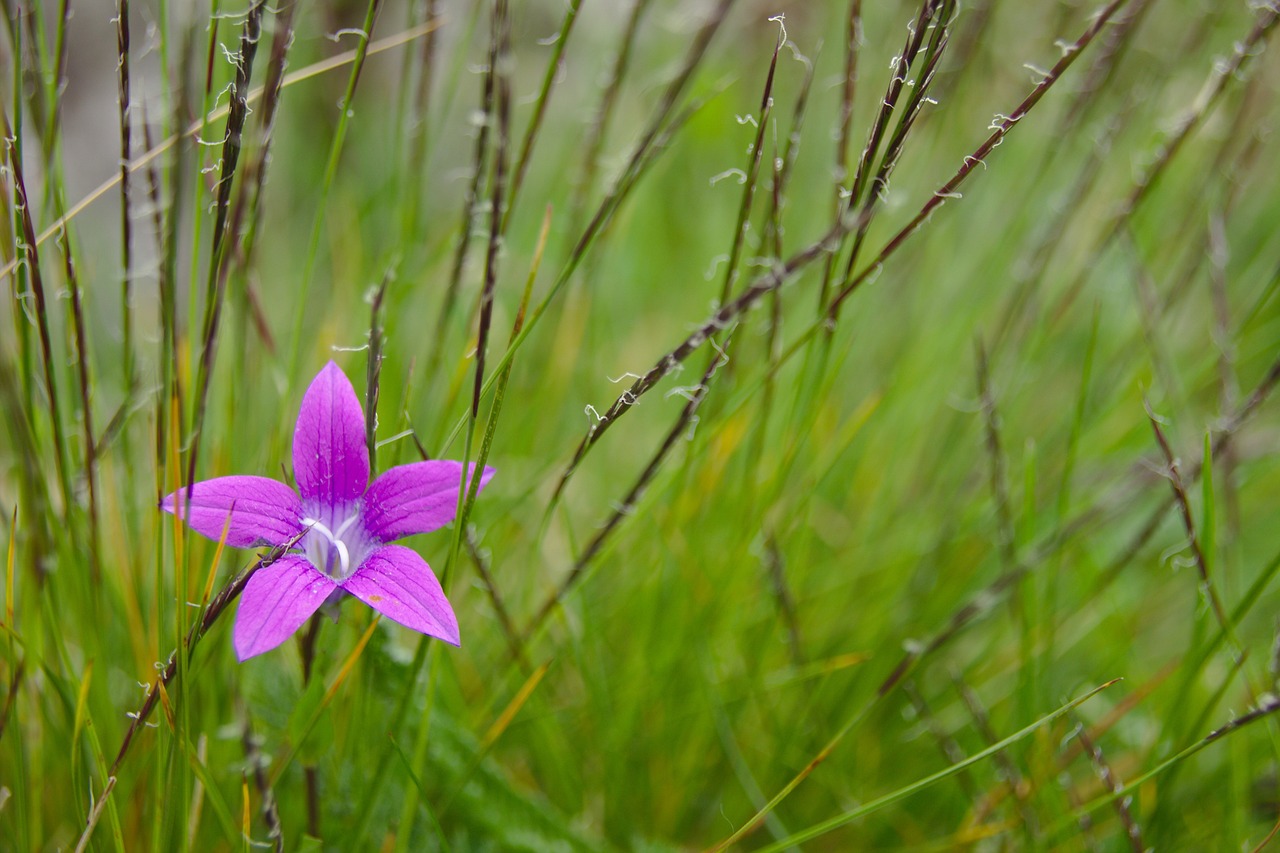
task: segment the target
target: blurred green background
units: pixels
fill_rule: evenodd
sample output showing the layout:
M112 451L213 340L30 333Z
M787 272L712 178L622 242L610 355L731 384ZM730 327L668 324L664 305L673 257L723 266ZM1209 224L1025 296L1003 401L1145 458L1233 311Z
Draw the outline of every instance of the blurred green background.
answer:
M365 394L371 326L381 327L377 469L430 457L475 459L489 429L496 477L459 528L409 540L444 579L462 628L459 650L384 623L359 647L371 613L353 606L319 628L314 679L304 685L297 644L237 665L225 613L192 650L126 754L86 843L95 849L216 850L275 843L263 807L274 801L285 847L343 850L649 850L713 848L835 850L1253 850L1278 821L1274 574L1280 562L1276 409L1280 188L1274 3L1133 0L1109 5L1098 35L1073 54L1100 8L1085 2L668 2L661 0L485 3L129 4L129 203L110 185L32 256L21 233L24 209L38 234L121 168L117 10L89 3L5 1L6 213L0 500L8 552L0 704L0 847L69 850L82 835L143 691L208 599L254 558L178 532L155 507L195 463L196 479L244 472L284 477L301 390L330 357ZM597 417L721 306L727 264L736 264L733 295L808 249L782 285L713 336L725 361L698 391L714 349L707 343L614 422L556 491ZM869 217L853 273L891 252L826 323L852 250L851 234L822 244L887 99L895 105L865 175L877 173L916 95L923 99ZM236 169L228 175L227 115L198 118L235 100L242 32L258 8L262 31L244 92L265 82L291 18L290 73L358 49L372 8L370 54L295 81L250 103ZM484 379L498 376L528 279L533 290L498 411L491 388L469 421L486 269L495 299ZM897 97L886 94L917 20L947 40L930 74L917 56ZM1054 84L980 165L965 160L1047 75ZM956 765L1114 678L1124 680L970 767ZM959 190L898 245L895 236L958 170L971 170ZM746 190L752 190L739 258L730 260ZM512 180L535 115L541 115L519 185ZM493 184L508 222L493 240ZM215 251L224 181L230 221ZM83 304L83 358L72 309ZM751 169L763 117L761 167Z

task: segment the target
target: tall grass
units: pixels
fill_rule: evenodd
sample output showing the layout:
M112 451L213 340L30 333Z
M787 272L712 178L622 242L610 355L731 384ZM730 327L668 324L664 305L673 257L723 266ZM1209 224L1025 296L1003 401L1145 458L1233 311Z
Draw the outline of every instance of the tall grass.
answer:
M1275 576L1280 569L1279 434L1272 393L1280 375L1280 170L1279 4L1190 0L1023 3L941 0L812 3L384 0L314 3L6 0L3 169L0 508L6 534L0 708L0 849L662 850L1264 850L1280 826L1280 747ZM453 527L410 541L441 577L462 625L458 650L347 606L272 653L237 664L228 631L246 579L288 549L244 553L193 536L156 501L187 482L241 472L283 478L305 381L332 357L357 384L375 470L427 458L469 459L498 469L485 494L462 493Z

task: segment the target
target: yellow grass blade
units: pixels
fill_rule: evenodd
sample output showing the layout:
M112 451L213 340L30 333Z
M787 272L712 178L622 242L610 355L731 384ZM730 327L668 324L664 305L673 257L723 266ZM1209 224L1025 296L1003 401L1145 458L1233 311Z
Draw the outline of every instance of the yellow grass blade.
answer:
M482 741L480 748L481 753L487 752L507 728L537 687L549 669L551 661L547 661L542 664L530 675L504 710L489 728Z

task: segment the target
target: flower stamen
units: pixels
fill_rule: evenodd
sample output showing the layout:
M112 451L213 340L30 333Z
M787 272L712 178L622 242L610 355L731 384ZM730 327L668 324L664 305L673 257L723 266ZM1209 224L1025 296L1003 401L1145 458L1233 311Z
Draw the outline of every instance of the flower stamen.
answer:
M325 537L338 553L341 569L340 577L346 577L350 570L350 556L347 546L340 537L357 518L354 516L345 520L336 534L329 530L327 526L317 519L311 518L303 518L303 524ZM330 560L326 559L324 563L328 566Z
M353 514L344 521L339 527L335 534L334 533L335 538L341 538L356 521L360 516L357 514Z

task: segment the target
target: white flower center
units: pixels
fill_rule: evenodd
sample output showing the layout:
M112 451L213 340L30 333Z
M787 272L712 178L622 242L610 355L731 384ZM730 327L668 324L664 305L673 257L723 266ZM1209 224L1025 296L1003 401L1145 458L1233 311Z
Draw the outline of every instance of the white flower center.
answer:
M333 530L319 518L307 517L301 521L310 531L304 541L304 549L307 557L316 567L330 576L341 579L349 576L352 570L353 551L358 559L362 559L365 545L363 531L355 524L359 519L359 511L354 511Z

